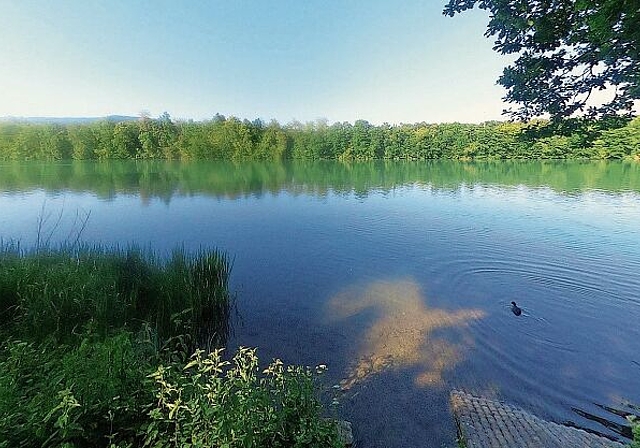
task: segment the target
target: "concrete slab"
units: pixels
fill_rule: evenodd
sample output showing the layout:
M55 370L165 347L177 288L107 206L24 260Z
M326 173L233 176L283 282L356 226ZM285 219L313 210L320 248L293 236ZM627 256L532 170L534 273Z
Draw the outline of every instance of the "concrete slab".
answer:
M541 419L523 410L499 401L476 397L461 391L455 390L450 394L452 408L460 436L468 448L554 448L558 447L569 448L625 448L623 444L574 428L561 425Z

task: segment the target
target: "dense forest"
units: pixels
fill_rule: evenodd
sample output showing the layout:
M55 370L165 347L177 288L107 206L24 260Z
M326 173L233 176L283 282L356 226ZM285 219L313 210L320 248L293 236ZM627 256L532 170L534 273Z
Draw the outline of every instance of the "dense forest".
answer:
M558 125L543 121L537 121L526 124L518 122L488 122L480 124L429 124L425 123L375 126L364 120L330 124L323 120L304 124L298 122L282 125L275 121L266 124L260 120L252 121L218 115L208 121L173 121L167 113L156 119L142 117L138 120L116 122L107 120L78 124L38 124L22 122L0 122L0 160L180 159L267 160L299 159L310 160L334 159L343 160L399 160L444 159L471 160L502 159L640 159L640 117L626 122L612 121L567 120Z

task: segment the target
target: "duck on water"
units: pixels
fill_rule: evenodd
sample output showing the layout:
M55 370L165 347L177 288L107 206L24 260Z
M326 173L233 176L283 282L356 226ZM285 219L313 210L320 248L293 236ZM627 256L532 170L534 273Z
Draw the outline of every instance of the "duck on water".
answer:
M515 301L512 301L511 304L511 311L512 311L514 315L519 316L522 314L522 309L517 305Z

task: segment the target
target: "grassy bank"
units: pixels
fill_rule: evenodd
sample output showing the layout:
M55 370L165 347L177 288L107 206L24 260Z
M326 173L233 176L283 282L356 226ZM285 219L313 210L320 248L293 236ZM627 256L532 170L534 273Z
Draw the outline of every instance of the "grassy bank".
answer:
M242 350L229 360L220 349L228 335L231 298L228 290L229 260L217 251L202 251L192 255L178 249L166 259L135 248L71 247L25 252L13 244L0 247L0 335L4 341L0 351L0 447L92 447L185 446L189 440L192 446L312 446L335 443L335 431L320 418L321 408L314 395L312 371L295 367L287 368L276 362L263 373L254 351Z
M196 345L212 343L218 345L223 344L228 330L229 298L227 287L229 272L229 262L223 254L214 251L188 255L184 250L177 250L166 260L162 260L152 253L135 248L113 248L93 247L45 249L23 254L17 246L7 245L0 249L0 312L4 317L0 329L0 333L39 342L49 339L58 344L77 344L86 332L105 338L119 329L135 333L145 330L157 341L164 341L178 335L194 335Z

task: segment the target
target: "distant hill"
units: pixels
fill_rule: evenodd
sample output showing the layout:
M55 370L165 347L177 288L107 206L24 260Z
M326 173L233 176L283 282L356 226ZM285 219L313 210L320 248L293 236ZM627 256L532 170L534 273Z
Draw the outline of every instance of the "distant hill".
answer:
M136 121L140 118L135 116L114 115L110 115L105 117L15 117L11 116L5 117L0 117L0 122L15 122L24 123L47 124L74 124L89 123L106 120L112 122Z

